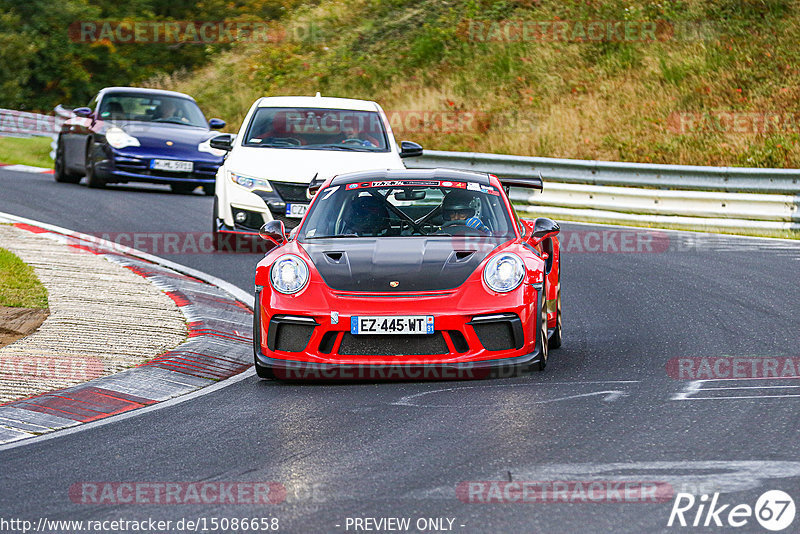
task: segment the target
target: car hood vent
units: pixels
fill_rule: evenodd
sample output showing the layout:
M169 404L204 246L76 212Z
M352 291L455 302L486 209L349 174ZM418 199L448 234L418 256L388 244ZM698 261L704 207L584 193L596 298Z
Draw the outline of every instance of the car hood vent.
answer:
M317 239L301 243L327 285L337 291L389 292L432 291L452 289L461 285L503 240L483 239L475 243L473 249L456 239L441 237L386 237L388 238Z

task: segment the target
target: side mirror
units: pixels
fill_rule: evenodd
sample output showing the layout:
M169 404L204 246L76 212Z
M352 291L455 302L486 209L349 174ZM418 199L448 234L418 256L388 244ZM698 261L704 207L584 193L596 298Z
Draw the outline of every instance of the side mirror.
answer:
M423 155L423 150L422 146L416 143L409 141L401 141L401 145L400 158L414 157L418 157Z
M84 118L93 116L92 115L92 109L88 107L78 107L73 110L73 112L76 116L80 117L84 117Z
M286 241L284 222L277 220L273 220L263 225L259 231L259 236L265 240L274 242L278 246L282 246Z
M233 147L234 138L232 134L221 134L210 139L209 143L211 147L216 149L223 150L227 152L231 151Z
M319 178L317 174L310 182L307 189L306 196L310 201L319 190L322 185L326 180Z
M538 242L543 240L546 238L554 236L558 234L560 230L559 224L551 219L543 217L535 219L534 226L532 235L532 239Z
M227 123L223 120L218 118L213 118L208 121L209 128L213 130L214 129L221 129L225 127Z

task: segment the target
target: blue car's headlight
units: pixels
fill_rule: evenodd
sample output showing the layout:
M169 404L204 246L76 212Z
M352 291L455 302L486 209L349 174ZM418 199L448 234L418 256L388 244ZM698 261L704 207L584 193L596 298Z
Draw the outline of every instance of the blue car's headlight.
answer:
M483 274L484 281L489 288L497 292L508 292L513 290L521 284L524 278L526 272L524 263L520 257L512 253L500 253L495 256L486 264Z
M109 145L110 145L114 148L119 149L132 146L136 147L140 146L138 139L128 134L118 127L111 127L105 134L106 139Z
M272 285L274 289L284 294L294 294L304 288L309 278L309 270L307 264L300 257L291 254L287 254L278 258L272 265L270 275Z
M257 189L264 191L271 192L272 189L268 181L263 179L247 176L241 174L228 171L228 175L232 181L236 184L251 190Z

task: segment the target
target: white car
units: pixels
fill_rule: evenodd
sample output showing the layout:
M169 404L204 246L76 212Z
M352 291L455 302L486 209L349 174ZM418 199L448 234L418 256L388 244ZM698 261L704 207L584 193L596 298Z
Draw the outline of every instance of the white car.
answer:
M319 96L314 97L294 96L261 98L252 105L237 135L223 134L211 139L210 147L228 152L226 159L217 172L214 214L214 243L220 249L226 234L257 234L262 225L272 220L282 220L287 228L297 227L310 201L308 186L313 181L319 183L334 175L355 171L405 169L402 158L422 155L422 146L405 140L398 146L385 113L376 102Z

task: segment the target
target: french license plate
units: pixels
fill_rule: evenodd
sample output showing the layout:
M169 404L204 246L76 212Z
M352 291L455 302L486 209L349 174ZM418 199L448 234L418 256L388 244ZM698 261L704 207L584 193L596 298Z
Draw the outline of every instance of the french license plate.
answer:
M150 168L154 170L161 170L177 172L189 172L193 171L193 162L189 161L155 159L151 161Z
M285 216L291 218L302 218L305 214L307 210L308 206L307 204L292 204L290 203L286 205L286 211Z
M430 315L423 316L351 316L351 334L434 334L434 317Z

